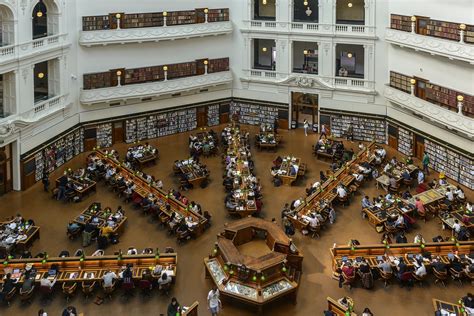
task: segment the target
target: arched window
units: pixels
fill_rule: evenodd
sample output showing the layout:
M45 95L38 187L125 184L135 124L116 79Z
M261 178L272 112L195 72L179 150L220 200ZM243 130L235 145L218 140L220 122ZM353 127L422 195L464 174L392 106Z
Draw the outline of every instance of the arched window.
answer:
M0 34L1 38L0 39L0 44L3 46L11 45L14 44L15 40L14 35L14 20L12 11L6 6L4 5L0 5L0 29L1 27Z
M59 33L59 11L57 6L54 0L39 0L34 7L32 13L32 34L33 39L36 39L48 36L55 35Z

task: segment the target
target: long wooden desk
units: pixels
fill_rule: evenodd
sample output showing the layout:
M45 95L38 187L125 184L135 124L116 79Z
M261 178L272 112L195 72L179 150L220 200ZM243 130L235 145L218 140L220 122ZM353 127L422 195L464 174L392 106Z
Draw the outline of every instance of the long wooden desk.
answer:
M472 232L473 230L474 232L474 215L473 213L469 213L463 210L459 210L455 211L443 214L441 213L438 215L441 220L444 224L452 229L456 219L457 220L458 220L460 225L465 227Z
M447 187L448 187L452 190L456 190L456 187L452 185L447 185L449 186L442 186L436 189L431 189L415 195L407 201L409 203L414 205L417 197L422 201L425 206L446 198L445 194L447 191Z
M107 226L107 220L115 213L108 207L101 209L94 209L95 202L91 204L91 205L82 211L80 215L77 216L74 220L74 222L82 226L85 226L87 221L93 217L97 217L98 221L96 224L98 229ZM127 217L123 215L113 228L113 233L117 235L122 234L125 228L125 225L127 221Z
M349 316L347 315L353 316L357 316L357 314L351 311L349 313L349 308L340 303L339 300L336 300L330 297L327 297L328 306L328 310L333 312L335 315L340 316ZM347 298L351 300L353 299L349 298Z
M322 201L326 201L325 205L327 206L337 198L337 194L333 192L336 187L341 184L347 187L355 180L350 171L353 166L367 162L371 163L374 158L370 153L373 147L375 147L375 142L371 142L366 148L358 153L355 158L342 167L331 177L325 182L321 186L318 190L304 200L299 207L294 210L295 216L287 215L287 217L297 229L302 230L308 227L308 223L301 217L305 215L307 216L312 212L320 213L322 211L320 207Z
M288 157L285 156L280 166L279 172L278 173L278 177L280 177L282 181L282 184L285 185L291 186L293 182L295 182L298 176L298 171L295 174L291 175L290 170L291 172L291 166L295 164L298 168L298 170L301 166L301 160L300 158L296 158Z
M256 135L256 137L255 141L256 145L260 150L265 149L272 149L276 151L279 144L280 144L281 140L281 136L276 134L272 131L260 131L260 133Z
M165 213L170 217L174 211L182 217L186 217L191 216L197 224L193 232L197 235L203 234L208 221L205 217L185 206L182 202L177 200L173 197L168 195L164 190L151 185L144 179L131 170L124 166L119 162L112 158L106 155L101 150L96 150L95 152L98 157L115 168L118 174L122 176L126 179L132 181L136 187L134 191L137 194L142 198L148 197L151 193L157 200L156 202L160 205L160 210ZM165 205L167 202L171 207L171 211L167 212Z
M40 227L36 226L29 226L27 230L22 230L21 233L22 235L26 235L26 238L19 240L17 239L14 243L9 246L0 246L0 255L2 252L6 255L10 254L11 251L15 251L19 252L24 251L28 249L32 246L33 242L40 238ZM0 231L5 232L8 225L15 221L11 221L1 222L0 225ZM9 237L7 236L2 236L2 239ZM18 226L17 229L18 232ZM0 234L1 235L4 233Z
M186 308L186 310L183 309L182 316L198 316L198 310L199 302L197 301L195 301L192 305Z
M204 169L200 165L196 165L192 158L187 160L182 160L175 162L175 168L179 169L181 173L185 176L187 181L195 187L199 186L209 178L209 174L208 170Z
M87 178L78 179L69 177L70 176L64 175L62 176L57 178L56 181L56 187L59 187L60 179L63 177L67 177L68 181L68 183L72 183L74 191L75 191L78 196L82 198L83 197L91 193L92 192L96 192L96 182Z
M458 304L448 302L433 298L433 304L434 310L435 312L441 310L441 309L455 314L457 316L462 316L466 315L467 316L467 313L463 312L462 306Z
M58 268L58 273L54 276L58 283L70 282L93 281L100 281L107 271L112 271L119 275L125 268L128 264L132 265L133 279L140 280L145 271L153 273L154 268L158 265L162 267L162 273L153 276L158 279L164 271L174 279L177 272L177 253L165 253L158 256L154 254L148 255L123 255L121 259L116 256L109 255L103 256L87 256L83 258L78 257L48 258L46 261L40 258L22 259L15 259L3 264L3 269L0 273L0 283L3 283L3 279L6 273L14 273L19 284L24 281L24 274L26 264L31 264L33 269L36 270L35 282L39 282L43 277L49 273L50 269L54 266Z
M464 241L462 242L458 242L458 246L453 242L425 243L423 248L420 244L411 243L403 244L390 244L388 249L384 244L372 245L360 245L353 248L347 245L334 247L330 249L333 259L332 266L334 271L341 266L344 261L357 261L356 258L364 258L371 267L377 267L381 256L385 256L397 258L403 257L407 265L413 265L413 259L411 259L409 255L423 254L423 253L430 252L432 257L440 256L444 263L449 263L448 254L453 254L456 252L460 255L468 255L474 253L474 241Z

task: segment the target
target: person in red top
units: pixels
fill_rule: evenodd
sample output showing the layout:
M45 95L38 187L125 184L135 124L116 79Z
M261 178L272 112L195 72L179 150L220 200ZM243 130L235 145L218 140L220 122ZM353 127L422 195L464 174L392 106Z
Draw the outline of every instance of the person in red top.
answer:
M415 207L418 215L421 216L425 216L426 212L423 202L421 201L419 197L416 197Z
M341 269L341 272L339 280L339 286L341 289L343 284L345 280L346 279L350 279L355 277L355 269L349 262L345 262L347 263L344 263ZM350 283L349 286L350 287L351 287Z

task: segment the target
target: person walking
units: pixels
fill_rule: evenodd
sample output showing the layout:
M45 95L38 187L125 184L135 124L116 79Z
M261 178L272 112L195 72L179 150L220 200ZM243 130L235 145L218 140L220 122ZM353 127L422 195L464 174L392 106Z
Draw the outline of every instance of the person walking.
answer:
M327 129L325 124L322 124L321 126L320 137L319 136L320 140L324 134L325 139L326 137L327 139Z
M50 181L49 179L49 175L47 171L44 171L43 174L42 181L44 189L44 192L48 192L49 190Z
M309 124L307 120L305 119L303 123L304 130L305 134L305 136L308 136L307 131L309 127Z
M430 158L427 152L425 152L422 160L423 170L428 176L429 174L429 167L428 167L430 162Z
M208 308L210 311L212 316L217 316L219 312L222 308L222 304L219 297L220 296L218 288L215 286L209 291L207 299L208 303Z

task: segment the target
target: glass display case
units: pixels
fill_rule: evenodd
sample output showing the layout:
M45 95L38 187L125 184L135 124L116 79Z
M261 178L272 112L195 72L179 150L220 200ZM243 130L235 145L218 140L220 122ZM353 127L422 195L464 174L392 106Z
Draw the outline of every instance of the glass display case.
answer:
M264 288L263 287L262 293L263 299L267 299L291 288L293 287L291 283L287 280L281 280Z
M231 293L237 294L255 300L257 300L257 295L258 293L256 289L248 286L231 281L230 281L225 285L225 290Z
M226 276L220 264L217 260L210 260L207 264L209 272L212 274L213 278L217 281L219 285L223 283L223 282L226 278Z

